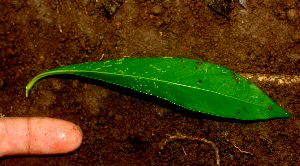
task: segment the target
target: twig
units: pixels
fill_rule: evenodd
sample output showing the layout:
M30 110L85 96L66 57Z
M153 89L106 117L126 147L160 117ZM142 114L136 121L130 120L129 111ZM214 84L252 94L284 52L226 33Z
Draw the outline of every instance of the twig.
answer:
M239 74L249 80L250 79L256 79L260 81L267 82L277 82L279 84L296 84L300 82L300 76L294 75L278 75L266 74L262 74L256 73L258 74L245 73L241 73Z
M105 54L102 54L102 55L99 61L101 61L103 58Z
M60 19L59 8L59 3L57 0L57 7L58 21L58 28L61 34L63 32Z
M251 152L241 150L240 148L233 143L232 143L234 147L238 149L241 153L246 153L252 155L252 153L249 153Z
M234 144L236 143L234 143L229 140L226 140L229 142L242 153L246 153L252 155L252 156L254 155L250 152L242 150L236 145Z
M219 149L218 148L213 141L210 141L204 138L197 137L193 136L187 136L182 134L178 132L176 133L178 134L171 136L172 135L167 135L170 137L160 142L159 145L160 149L163 150L164 146L169 142L176 139L178 140L179 139L184 139L188 140L199 141L210 144L214 149L215 151L216 157L216 161L217 165L221 165L220 164Z

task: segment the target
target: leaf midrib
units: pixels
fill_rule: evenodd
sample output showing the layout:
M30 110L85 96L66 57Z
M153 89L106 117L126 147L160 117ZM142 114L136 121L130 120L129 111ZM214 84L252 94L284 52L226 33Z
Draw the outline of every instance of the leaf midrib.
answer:
M61 74L73 74L78 75L95 79L95 78L91 77L78 74L76 74L76 72L78 73L80 72L95 73L111 75L115 75L119 76L137 78L146 80L157 81L167 83L169 83L180 86L185 87L191 88L195 89L209 92L217 94L234 99L240 101L248 103L254 105L264 108L263 106L255 104L245 100L236 98L231 96L227 95L217 92L193 86L186 85L174 82L167 81L160 79L155 79L147 77L131 75L127 74L126 75L122 74L107 72L96 71L82 70L62 70L58 71L49 71L46 73L45 73L46 75L40 77L39 79L50 75ZM100 78L96 78L97 79L102 81L109 82ZM110 83L112 83L111 81ZM120 86L122 86L121 84ZM130 88L129 86L128 88Z

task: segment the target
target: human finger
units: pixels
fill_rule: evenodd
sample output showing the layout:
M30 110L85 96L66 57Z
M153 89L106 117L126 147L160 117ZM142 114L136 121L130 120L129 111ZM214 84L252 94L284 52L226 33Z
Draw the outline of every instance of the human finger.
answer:
M39 155L60 154L67 153L76 150L81 144L83 135L81 130L78 126L73 123L64 120L42 117L4 117L0 119L0 157L4 156L17 155Z

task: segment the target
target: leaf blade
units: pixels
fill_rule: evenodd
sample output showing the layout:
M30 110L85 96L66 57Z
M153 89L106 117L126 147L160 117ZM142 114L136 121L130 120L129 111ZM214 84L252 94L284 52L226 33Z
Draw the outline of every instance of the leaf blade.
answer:
M232 72L227 68L214 64L194 59L167 57L157 57L155 58L126 58L107 61L91 62L66 66L55 68L45 72L35 77L26 87L26 96L28 96L28 92L36 81L48 75L63 74L73 74L100 80L133 89L142 92L156 96L188 109L219 116L247 120L266 119L280 117L291 117L289 113L279 106L256 86L240 75Z

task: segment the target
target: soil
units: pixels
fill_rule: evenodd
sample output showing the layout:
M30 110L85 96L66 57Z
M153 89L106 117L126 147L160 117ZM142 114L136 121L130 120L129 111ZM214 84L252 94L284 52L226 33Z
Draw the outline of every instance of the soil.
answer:
M8 117L44 116L68 120L80 126L84 134L83 143L79 149L69 154L49 156L19 156L0 158L0 165L144 165L216 165L215 149L209 144L195 140L171 140L161 147L164 140L179 133L188 136L203 138L214 142L219 149L220 165L299 165L300 143L300 83L299 79L300 71L300 0L250 0L251 15L238 2L227 17L214 12L204 1L188 0L122 0L109 2L101 0L5 0L0 2L0 91L0 115ZM56 76L39 81L29 93L29 98L24 97L26 84L36 75L55 67L78 63L129 57L149 57L152 56L168 56L198 59L224 66L235 72L253 75L248 78L260 88L277 103L292 114L292 118L282 118L260 121L236 121L186 110L156 98L102 82L98 82L72 77L68 79Z

